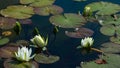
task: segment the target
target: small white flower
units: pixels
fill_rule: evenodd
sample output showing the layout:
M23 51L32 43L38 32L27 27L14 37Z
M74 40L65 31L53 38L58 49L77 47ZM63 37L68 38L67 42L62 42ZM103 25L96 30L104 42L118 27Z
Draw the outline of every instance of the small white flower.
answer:
M31 56L32 52L32 51L31 47L29 50L27 47L21 47L23 48L18 48L18 52L15 52L15 56L17 60L22 61L28 61L34 57L35 55L35 54Z
M46 40L42 37L40 36L42 35L37 35L32 39L30 40L32 43L40 47L45 47L46 46L48 42L48 37Z
M93 38L89 37L86 38L85 36L85 38L81 40L81 45L84 47L92 46L94 41Z

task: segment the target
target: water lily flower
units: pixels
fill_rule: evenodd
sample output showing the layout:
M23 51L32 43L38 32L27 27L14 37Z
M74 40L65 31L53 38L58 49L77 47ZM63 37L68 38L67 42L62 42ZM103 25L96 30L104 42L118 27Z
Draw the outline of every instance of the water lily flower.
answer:
M19 46L18 51L19 52L15 52L15 56L17 60L22 61L28 61L34 57L35 55L35 54L31 56L32 52L32 51L31 47L29 50L27 47L24 47L20 48Z
M38 46L39 47L45 47L47 45L48 41L48 36L46 40L42 37L40 36L42 35L37 35L32 39L31 40L31 41L33 44Z
M86 38L85 36L85 38L81 40L81 43L82 47L88 47L92 46L94 41L93 38L89 37Z

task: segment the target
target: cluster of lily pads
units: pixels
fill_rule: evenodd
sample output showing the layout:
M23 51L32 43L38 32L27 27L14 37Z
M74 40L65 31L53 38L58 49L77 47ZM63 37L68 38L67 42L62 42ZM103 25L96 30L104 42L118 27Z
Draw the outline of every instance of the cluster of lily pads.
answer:
M89 4L85 6L84 11L81 13L63 13L64 10L60 6L54 5L55 0L20 0L20 4L18 5L13 5L9 6L4 9L0 10L0 14L2 15L0 18L0 44L2 46L4 46L0 48L0 58L4 58L6 59L2 65L6 68L39 68L38 62L39 63L48 64L56 62L61 58L59 56L51 55L48 51L47 47L48 45L48 41L49 37L45 38L42 36L37 28L34 29L33 34L34 32L34 36L30 41L20 40L16 41L16 43L9 43L14 37L19 36L21 33L22 28L22 24L32 24L32 22L30 18L35 14L43 16L47 16L51 15L53 16L50 16L49 20L52 25L55 26L54 30L53 30L55 34L58 32L58 27L66 29L67 28L71 28L75 30L71 31L65 31L66 36L68 36L74 38L82 38L80 46L76 47L79 49L80 48L82 52L90 53L92 50L101 53L99 56L100 56L97 60L93 60L89 62L82 62L80 66L83 68L97 68L95 67L104 68L110 68L114 67L119 68L119 60L120 56L117 54L115 53L120 53L120 29L119 31L120 25L120 20L118 11L119 13L120 11L120 5L114 4L114 3L99 1L101 2L94 2ZM90 29L82 27L87 23L89 23L90 22L98 22L102 27L100 28L100 32L105 35L110 36L111 36L110 40L111 42L104 43L102 44L100 49L93 48L92 46L94 42L94 40L91 36L93 35L94 31ZM31 47L33 47L35 48L35 52L32 51ZM76 1L86 1L84 0L73 0ZM114 62L118 62L117 64L113 64ZM5 59L0 59L3 60Z

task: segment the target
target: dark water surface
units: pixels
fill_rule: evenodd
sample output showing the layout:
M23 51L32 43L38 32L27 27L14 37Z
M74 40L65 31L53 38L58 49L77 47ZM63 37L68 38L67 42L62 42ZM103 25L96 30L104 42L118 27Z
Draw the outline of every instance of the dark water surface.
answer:
M95 52L92 53L87 55L82 55L79 50L76 49L77 46L81 44L80 43L81 39L71 38L66 36L64 32L65 30L69 30L71 29L67 29L59 28L59 32L57 34L56 39L52 45L48 45L48 49L51 54L60 56L60 60L58 62L51 64L46 64L48 65L42 64L40 64L40 68L76 68L76 66L79 66L80 62L83 61L87 61L93 59L95 59L97 57L97 53ZM31 25L25 25L21 26L23 27L23 32L22 30L23 34L18 38L20 39L24 39L28 40L32 38L32 34L31 36L32 30L33 30L35 26L39 28L40 32L43 36L46 36L47 34L53 32L51 31L53 27L51 23L49 23L49 17L51 16L43 16L35 15L31 18L33 22ZM77 13L79 11L83 11L84 6L92 2L99 1L97 0L89 0L85 2L75 2L71 0L56 0L55 5L61 6L64 9L64 13ZM95 40L94 47L99 48L102 43L109 41L109 37L101 34L99 31L100 25L97 23L88 23L84 26L91 29L94 31L94 35L92 36L94 39ZM16 0L0 0L0 4L0 8L4 8L7 6L5 5L15 4L19 2ZM102 0L105 1L109 1L111 2L120 4L120 0ZM49 43L50 42L54 39L54 35L52 34L51 34ZM8 2L11 4L9 4L5 3ZM2 3L4 3L4 5L1 4ZM15 2L13 3L12 1L13 1ZM9 2L11 1L11 3Z

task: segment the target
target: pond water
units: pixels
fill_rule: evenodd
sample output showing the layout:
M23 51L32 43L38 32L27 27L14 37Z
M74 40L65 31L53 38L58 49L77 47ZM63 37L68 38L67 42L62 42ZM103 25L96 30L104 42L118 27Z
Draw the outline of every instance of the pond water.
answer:
M39 68L76 68L76 66L80 66L80 63L84 61L94 60L94 59L98 58L98 52L94 52L94 51L90 53L84 55L82 54L81 53L79 49L77 49L75 48L81 44L81 39L83 38L74 38L66 36L65 33L66 30L71 31L75 29L71 28L66 28L58 27L59 32L56 35L56 37L53 33L53 31L54 25L50 23L49 18L53 15L46 16L42 16L36 14L29 18L33 21L32 22L31 24L22 24L22 30L19 36L16 37L9 42L15 42L17 40L25 40L29 41L30 45L30 39L33 38L32 32L35 27L37 27L38 28L41 35L45 37L48 35L49 36L49 40L48 45L47 47L50 54L59 56L60 58L60 60L54 63L50 64L45 64L39 63ZM95 2L101 1L102 0L89 0L81 2L79 2L71 0L56 0L54 4L55 5L57 5L63 8L64 10L63 14L64 13L78 13L78 11L83 12L85 6L90 3ZM110 36L103 35L100 31L101 26L102 27L99 23L95 22L87 22L83 27L89 28L90 29L94 31L94 34L90 37L93 37L94 41L94 46L92 47L100 49L101 45L102 44L109 41ZM9 5L15 4L16 5L20 3L18 3L19 1L17 0L0 0L0 9L4 9L5 8ZM118 0L104 0L103 1L108 2L117 3L115 4L120 4L120 1ZM119 66L118 68L120 68ZM34 48L33 49L34 51Z

